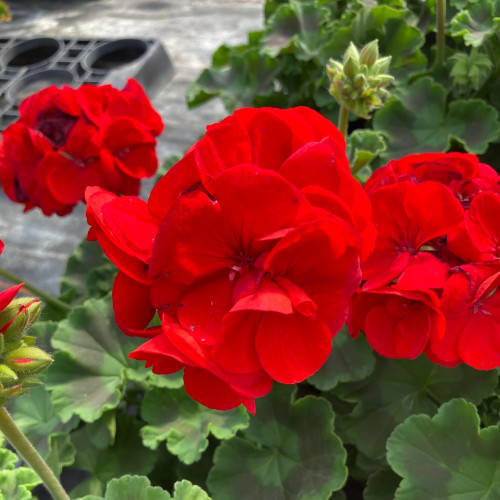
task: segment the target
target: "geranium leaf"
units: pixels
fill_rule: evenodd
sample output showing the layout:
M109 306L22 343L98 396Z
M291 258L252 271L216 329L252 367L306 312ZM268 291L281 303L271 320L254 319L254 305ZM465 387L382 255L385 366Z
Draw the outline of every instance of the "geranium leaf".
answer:
M79 485L71 494L93 494L102 495L104 491L104 486L112 479L128 474L147 474L153 469L157 454L143 446L139 434L141 424L135 417L121 413L117 413L117 425L116 438L112 446L102 449L94 445L90 438L93 431L91 426L85 426L72 433L71 440L78 451L73 468L89 471L92 477Z
M94 241L83 240L68 259L65 272L61 280L61 299L72 304L81 304L89 297L99 298L105 295L110 291L117 272L116 268L102 251L98 243Z
M327 9L318 7L314 2L309 1L291 0L289 4L282 4L267 21L264 35L262 39L263 47L262 53L275 57L285 49L295 50L295 56L300 60L309 60L318 56L323 44L327 39L327 34L321 29L321 25L328 17L329 13Z
M181 481L177 481L174 485L174 493L173 500L211 500L207 493L198 486L193 484L187 480L183 480Z
M51 339L58 326L58 321L41 321L39 320L31 326L29 330L29 335L36 337L36 345L45 350L50 351L51 345ZM44 313L44 309L42 309L42 318Z
M388 138L388 148L382 155L386 160L416 153L446 151L452 138L462 142L467 151L474 153L483 153L490 142L497 140L500 134L500 125L498 121L498 114L495 109L479 99L463 100L456 100L446 110L446 90L439 84L433 83L431 78L425 77L408 87L398 89L398 95L390 98L384 107L375 113L373 124L375 129L385 133Z
M500 0L482 0L468 6L466 10L459 11L451 21L451 35L455 37L463 37L464 43L470 46L477 47L481 45L485 38L500 32Z
M396 493L395 500L405 500L453 498L466 498L470 500L491 499L500 498L500 427L494 426L479 430L479 418L475 406L461 399L455 399L443 405L432 419L426 415L416 415L409 418L395 429L387 443L387 458L391 466L403 479Z
M188 87L187 94L188 107L193 107L216 95L220 97L228 111L241 107L251 105L256 95L270 95L274 89L271 83L277 72L277 63L276 59L266 55L260 55L258 47L250 47L241 54L235 49L231 50L228 59L227 65L220 67L212 67L204 70L195 82Z
M352 132L347 139L346 153L349 159L349 163L351 168L354 172L358 172L362 168L370 163L375 158L381 154L386 150L386 145L384 137L382 133L371 130L359 129Z
M57 468L53 469L56 474L60 474L60 467L55 457L60 455L65 447L64 455L65 465L72 464L71 451L65 444L67 441L67 434L78 422L77 418L70 420L67 424L63 424L57 415L51 402L50 395L43 385L30 389L29 397L22 397L14 398L11 409L11 413L16 423L41 455L44 458L50 461Z
M168 500L172 498L168 492L159 487L152 486L150 481L146 476L126 475L118 479L113 479L108 483L104 497L92 495L87 495L79 500Z
M345 51L351 40L358 48L375 39L379 42L380 54L384 56L392 56L391 63L388 72L398 79L402 79L413 73L423 70L426 64L426 57L420 50L426 39L419 29L410 25L412 18L411 12L407 9L399 9L386 5L381 5L373 7L365 7L359 11L351 25L341 27L334 33L330 33L330 40L325 46L325 51L331 57L338 59Z
M105 496L86 495L78 500L183 500L211 500L209 496L199 487L186 480L178 481L174 484L174 496L172 497L168 492L157 486L152 486L150 481L146 476L126 475L118 479L112 479L108 484Z
M360 451L372 459L384 456L386 441L392 430L408 416L418 413L433 414L441 403L455 397L464 397L476 404L492 393L498 382L498 374L496 370L488 371L479 371L463 365L453 368L448 368L436 365L422 356L414 360L398 360L378 358L374 373L363 381L339 385L335 391L335 395L347 401L358 404L350 415L339 416L337 424L339 434L345 442L355 444Z
M240 430L248 426L248 413L241 407L228 411L219 411L209 409L196 402L185 393L184 389L168 390L153 389L147 392L141 405L141 418L149 424L141 429L141 435L145 445L155 450L161 442L166 441L168 450L179 457L182 462L190 464L199 460L203 452L208 446L208 437L210 433L219 439L230 439Z
M73 464L75 457L76 451L70 439L70 435L67 433L54 433L49 436L49 452L46 459L47 463L58 477L60 475L63 467L68 466Z
M340 382L359 381L371 374L375 366L375 357L372 349L363 338L354 339L350 338L347 331L344 329L333 338L331 354L323 366L312 376L308 380L313 386L322 391L327 391L332 389Z
M256 416L251 418L250 425L243 433L246 439L236 437L221 444L216 451L214 457L214 466L210 472L207 483L215 498L253 499L257 498L321 500L329 497L333 491L340 489L346 480L347 470L345 465L346 453L339 438L333 432L334 415L328 402L324 399L308 396L292 402L293 388L288 386L275 386L271 394L257 401Z
M9 450L5 449L0 449L0 499L27 500L33 498L30 492L34 487L42 482L38 476L31 468L25 467L14 467L18 460L17 455Z
M15 466L19 459L19 457L13 452L6 448L0 448L0 471L7 470L14 470Z
M370 475L367 481L366 486L363 492L363 500L386 500L394 497L394 493L399 485L401 478L395 474L392 470L387 468L378 471Z
M60 322L52 340L52 345L60 351L55 354L54 361L47 374L46 387L52 394L52 402L56 412L63 422L67 422L73 415L77 415L87 422L92 422L100 418L104 411L114 408L118 405L128 376L135 379L148 377L148 371L143 368L140 362L128 359L128 354L140 343L135 339L129 338L119 331L115 323L110 296L97 300L92 298L73 310L67 319Z

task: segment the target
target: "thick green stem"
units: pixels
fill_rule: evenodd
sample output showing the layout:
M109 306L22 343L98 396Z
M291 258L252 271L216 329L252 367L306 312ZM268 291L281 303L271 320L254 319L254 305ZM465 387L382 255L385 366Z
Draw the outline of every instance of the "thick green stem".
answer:
M446 7L446 0L437 0L436 13L436 31L437 29L436 38L436 65L440 66L444 63L445 53L445 29Z
M41 479L55 500L69 500L69 497L56 477L50 468L40 456L29 440L25 436L15 423L10 415L4 407L0 407L0 431L5 435L8 440L17 451L26 463L28 463Z
M63 302L49 294L48 294L28 283L11 273L7 271L0 267L0 276L4 277L10 281L18 284L23 283L25 288L29 290L38 297L46 303L51 305L60 310L68 312L72 310L71 306L67 303Z
M345 139L347 139L348 127L348 122L349 112L348 108L344 105L341 105L340 107L338 123L338 127Z

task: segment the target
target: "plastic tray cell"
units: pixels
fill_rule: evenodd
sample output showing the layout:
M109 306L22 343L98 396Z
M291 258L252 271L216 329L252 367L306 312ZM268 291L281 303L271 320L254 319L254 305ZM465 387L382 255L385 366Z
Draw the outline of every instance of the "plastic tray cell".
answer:
M109 83L121 89L129 78L135 78L143 87L149 97L153 97L174 76L173 64L159 39L128 38L124 39L72 38L0 38L0 132L17 119L19 103L27 96L51 85L67 85L75 87L85 83L100 84Z

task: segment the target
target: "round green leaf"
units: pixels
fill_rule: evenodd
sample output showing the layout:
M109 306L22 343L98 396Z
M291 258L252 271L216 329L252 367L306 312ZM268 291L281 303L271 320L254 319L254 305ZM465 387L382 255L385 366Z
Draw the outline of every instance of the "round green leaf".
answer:
M295 56L300 60L309 60L319 55L323 44L327 39L327 33L321 28L321 24L325 22L329 14L327 9L317 7L314 3L298 2L290 2L290 4L282 4L269 19L266 25L266 29L262 41L264 46L262 52L274 58L287 48L289 52L295 50Z
M360 382L342 384L335 389L335 395L347 401L357 404L351 414L338 416L337 426L339 434L345 442L355 444L360 451L372 459L384 456L386 441L393 429L407 417L415 413L434 414L440 404L455 397L463 397L477 404L494 390L498 382L498 370L479 371L464 365L453 368L441 367L422 356L414 360L393 360L378 357L375 369L372 375Z
M141 406L141 417L149 424L141 429L141 435L145 446L156 449L161 442L166 440L168 450L179 457L182 462L190 464L199 460L203 452L209 444L208 437L210 433L219 439L231 439L237 431L247 427L249 419L246 410L242 407L227 411L220 411L209 409L196 402L185 393L184 389L167 390L154 389L146 393Z
M375 357L372 349L362 337L355 339L351 339L347 331L344 329L332 340L332 350L329 357L325 363L313 376L309 377L308 382L321 391L327 391L332 389L340 382L360 381L371 374L375 366Z
M500 135L500 125L497 111L482 100L476 99L454 101L447 110L446 105L446 91L442 85L433 82L430 77L426 77L407 87L398 89L398 94L390 98L384 107L375 113L373 124L374 128L386 134L388 139L388 148L381 156L387 160L417 153L446 151L452 139L459 140L470 153L485 153L489 143L497 140Z
M126 475L118 479L113 479L108 483L105 496L104 497L92 495L87 495L79 500L168 500L172 498L169 493L158 487L152 487L149 479L144 476Z
M451 35L455 37L463 37L464 43L470 46L476 47L480 46L485 38L500 33L500 0L481 0L471 5L465 10L460 11L451 21Z
M210 490L215 498L247 500L261 499L290 500L299 499L306 500L323 500L342 487L346 479L347 469L345 465L346 453L339 438L333 432L334 415L329 404L325 399L308 396L292 403L293 388L288 386L275 386L271 394L257 401L256 416L251 418L250 425L243 433L246 439L236 437L221 444L214 455L214 464L207 481Z
M61 299L72 304L80 304L89 297L99 298L105 295L110 291L117 272L116 268L102 251L98 243L94 241L88 241L84 239L68 259L65 272L61 280Z
M173 500L211 500L207 493L198 486L192 484L190 481L184 480L178 481L174 484L174 493Z
M115 323L110 296L97 300L92 298L73 310L67 319L60 322L52 340L53 347L61 350L54 357L54 362L48 371L46 379L46 387L52 394L52 402L56 412L64 423L76 414L89 423L96 420L107 410L118 406L127 378L147 378L148 372L137 361L128 359L128 354L140 343L135 339L130 338L119 331Z
M401 480L393 471L387 468L378 471L374 473L369 477L365 488L363 492L363 500L387 500L393 498L396 490Z
M50 395L43 385L31 389L28 396L14 398L11 407L11 413L16 423L41 455L46 459L50 454L50 449L49 442L51 435L57 433L58 435L63 431L67 432L77 424L77 418L64 425L56 414L50 398ZM62 444L61 437L55 439L53 446L59 446L55 443ZM66 455L66 461L69 461L69 455Z
M391 466L403 479L396 493L395 500L443 499L492 500L500 498L500 428L494 425L480 431L478 414L474 405L461 399L455 399L443 405L432 419L426 415L416 415L409 418L395 429L387 443L387 458Z
M141 424L135 417L118 412L116 420L117 424L116 436L112 445L105 448L95 445L91 439L96 427L92 425L86 425L71 434L71 440L78 451L73 467L91 472L91 478L79 484L72 494L73 498L75 491L80 495L85 494L93 494L102 495L105 486L111 479L120 477L126 474L148 474L153 468L158 454L143 446L139 435Z

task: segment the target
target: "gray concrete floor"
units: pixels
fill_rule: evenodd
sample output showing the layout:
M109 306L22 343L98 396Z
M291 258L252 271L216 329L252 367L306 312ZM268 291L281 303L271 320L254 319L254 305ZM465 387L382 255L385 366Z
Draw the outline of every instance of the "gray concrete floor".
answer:
M185 89L210 62L213 51L222 43L236 44L245 42L247 32L261 29L263 0L8 0L13 16L12 23L0 23L0 37L12 36L119 37L153 37L161 39L174 64L176 73L173 79L153 100L153 104L163 118L166 130L159 139L157 151L160 161L173 154L182 154L204 131L206 125L221 120L226 114L219 102L212 102L194 110L188 111L185 101ZM46 217L37 209L24 214L22 205L12 203L1 193L0 198L0 237L7 245L0 259L0 266L20 276L34 285L54 294L59 293L59 281L69 255L86 234L85 206L81 203L71 215L63 217ZM143 197L147 197L148 184L143 191Z

